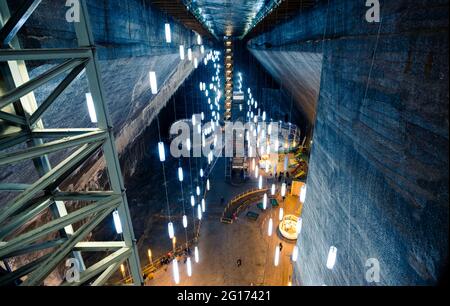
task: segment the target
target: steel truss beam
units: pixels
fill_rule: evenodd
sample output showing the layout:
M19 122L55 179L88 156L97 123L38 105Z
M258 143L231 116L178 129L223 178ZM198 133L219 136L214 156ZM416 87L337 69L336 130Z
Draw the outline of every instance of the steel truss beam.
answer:
M45 251L49 253L32 262L20 267L0 278L0 284L40 285L70 253L79 260L81 267L80 282L71 285L104 285L124 261L128 262L135 286L143 283L134 235L110 118L107 113L105 97L101 82L94 40L90 28L85 0L80 1L80 22L74 23L79 47L72 49L20 49L16 34L37 7L41 1L35 0L26 0L23 7L10 17L6 0L0 0L0 43L9 48L0 50L0 62L7 62L11 75L4 76L8 80L6 94L0 97L0 120L14 128L11 132L0 132L0 166L32 160L41 178L32 184L12 183L0 183L0 191L17 192L17 196L11 201L0 207L0 258L7 266L8 260L18 256ZM45 129L40 119L57 99L84 70L86 74L98 119L98 128L58 129ZM65 192L59 190L59 186L97 152L101 147L110 181L111 190L91 192ZM115 210L119 212L123 229L123 241L85 241L90 233ZM63 61L30 81L24 61L59 60ZM63 75L67 74L46 99L38 106L34 97L34 90ZM81 254L96 252L111 253L92 266L86 268ZM69 149L76 150L52 169L47 155ZM53 219L48 223L26 230L28 223L49 210L53 212ZM82 207L67 214L66 206L74 202L84 203ZM15 145L26 143L28 147L13 151ZM72 225L76 223L83 223L75 232ZM58 233L59 237L46 240ZM25 282L19 280L27 275Z

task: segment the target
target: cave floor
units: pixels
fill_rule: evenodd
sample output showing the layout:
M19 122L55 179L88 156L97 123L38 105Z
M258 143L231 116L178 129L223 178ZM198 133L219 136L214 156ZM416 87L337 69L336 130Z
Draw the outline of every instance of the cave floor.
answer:
M210 177L211 187L207 200L207 210L202 222L198 246L200 255L200 260L198 264L193 262L193 275L188 278L184 262L181 258L179 264L180 274L180 286L248 286L252 285L285 286L291 281L292 269L291 255L294 244L280 238L279 233L275 230L278 226L278 209L271 208L262 213L254 204L240 214L237 221L232 224L226 224L219 222L224 208L220 203L220 197L224 197L226 203L239 194L253 188L257 187L257 181L253 178L239 186L232 186L224 181L224 159L219 160ZM152 278L146 281L147 286L174 286L171 264L155 273ZM285 214L299 214L300 210L298 197L288 196L284 203L279 198L280 206L284 208ZM279 266L275 268L274 263L275 248L281 241L283 245ZM268 221L271 216L274 221L274 234L269 238L267 234ZM252 221L245 216L249 210L260 214L258 221ZM242 260L242 265L238 268L237 263L238 258Z

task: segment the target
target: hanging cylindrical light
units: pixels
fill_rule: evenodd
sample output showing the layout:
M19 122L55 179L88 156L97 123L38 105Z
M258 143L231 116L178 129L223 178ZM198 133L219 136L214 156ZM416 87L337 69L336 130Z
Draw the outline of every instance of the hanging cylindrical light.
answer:
M202 169L201 168L199 173L201 178L203 178L204 174L204 170Z
M198 67L198 60L196 56L194 59L194 68L197 69Z
M208 192L210 189L210 181L208 178L207 181L206 186Z
M271 195L274 196L276 192L276 188L275 184L272 184L271 191Z
M163 142L159 142L158 145L159 157L161 162L164 162L166 158L165 155L165 151L164 144Z
M202 44L202 37L199 35L197 35L197 44L200 45Z
M192 50L190 47L188 50L188 60L191 61L192 61Z
M268 197L267 194L264 194L263 201L263 209L266 210L267 208Z
M271 218L269 219L268 228L268 236L271 237L273 232L273 219Z
M255 168L255 178L258 178L259 176L259 170L257 166Z
M301 217L299 217L296 225L296 230L297 236L300 235L302 228L302 223L303 221Z
M284 210L281 206L279 209L279 221L282 221L284 216Z
M281 247L277 246L275 251L274 264L276 266L280 265L279 264L280 256L280 248Z
M186 141L186 147L188 151L191 151L191 142L190 138L187 138Z
M204 198L203 198L201 202L202 210L203 213L207 212L206 211L206 202Z
M113 212L113 219L117 235L118 234L122 234L123 232L123 230L119 214L117 210Z
M92 123L98 123L97 115L96 114L94 102L91 93L86 93L86 101L90 118Z
M178 178L180 182L183 182L184 177L183 172L183 171L182 167L179 167L178 170Z
M168 231L170 239L173 239L174 237L174 227L172 222L169 222L168 225Z
M201 205L198 205L197 208L197 214L198 220L201 220L202 218L202 209Z
M306 184L302 186L300 192L300 202L303 203L304 203L306 199L307 186Z
M149 74L150 85L152 94L157 94L158 92L157 80L156 76L156 72L152 71L150 71Z
M297 261L298 257L298 247L297 245L295 246L294 247L292 255L292 261L295 262Z
M336 261L337 253L337 248L333 246L331 246L329 251L327 260L326 267L331 270L333 269Z
M199 250L197 246L196 246L194 250L194 258L196 263L199 263Z
M172 41L172 34L170 28L170 24L168 23L165 24L166 39L166 43L170 44Z
M191 277L192 275L192 266L191 259L189 256L186 261L187 273L188 277Z
M179 284L180 280L179 271L178 263L177 259L174 259L173 262L173 272L174 282L177 284Z
M262 182L263 177L261 176L259 176L258 187L260 189L262 189L263 185L263 180Z
M195 205L195 198L192 194L191 196L191 206L194 207Z
M287 189L286 183L283 183L281 189L281 196L284 197L286 196L286 187Z
M196 192L197 196L200 196L201 191L199 186L196 187Z
M184 60L185 58L185 50L184 45L180 45L179 48L180 60Z
M186 215L184 215L183 218L183 227L186 228L187 228L188 224L188 220Z

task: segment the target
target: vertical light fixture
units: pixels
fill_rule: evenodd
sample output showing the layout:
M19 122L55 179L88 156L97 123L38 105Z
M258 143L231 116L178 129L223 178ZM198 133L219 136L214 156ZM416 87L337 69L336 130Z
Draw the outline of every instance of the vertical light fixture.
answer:
M273 232L273 219L271 218L269 219L268 228L268 236L271 237Z
M194 207L195 205L195 198L192 194L191 196L191 207Z
M296 227L296 231L297 235L300 235L302 229L302 225L303 221L301 217L299 217L297 223Z
M274 265L277 266L279 265L280 255L280 248L281 247L277 246L275 252Z
M150 83L151 90L152 94L156 94L158 93L158 89L157 82L156 73L154 71L150 71L149 75Z
M113 212L113 218L115 227L117 234L122 234L123 232L122 226L119 214L117 210Z
M199 263L199 250L197 245L194 250L194 258L196 263Z
M300 202L303 203L304 203L306 199L307 186L306 184L302 186L300 192Z
M90 118L91 122L93 123L97 123L98 121L93 100L92 95L91 93L86 93L86 101Z
M168 223L168 228L169 238L172 239L174 238L174 230L173 223L171 222Z
M169 23L166 23L165 26L165 35L166 41L167 43L171 43L172 39L171 41L171 28Z
M291 257L293 262L296 262L298 258L298 247L299 246L295 245L293 250L292 257Z
M201 202L202 209L202 213L205 213L206 211L206 202L204 198L203 198Z
M268 197L267 194L264 194L263 203L263 209L266 210L267 208Z
M197 44L200 45L202 44L202 38L198 33L197 35Z
M282 221L284 216L284 210L281 206L279 209L279 221Z
M164 144L163 142L159 142L158 145L159 157L161 162L164 162L166 158L165 157L165 151Z
M201 191L199 186L196 187L196 192L197 196L200 196Z
M186 215L184 215L183 218L183 227L186 228L187 228L188 224L188 220Z
M272 184L271 191L271 195L274 196L276 192L276 188L275 184Z
M178 170L178 178L180 182L183 182L184 177L183 172L183 171L182 167L179 167Z
M198 220L201 220L202 218L202 209L201 205L198 205L197 210L197 214Z
M258 188L261 189L262 189L263 185L262 177L263 179L262 175L260 176L259 177Z
M190 48L188 48L188 60L191 61L192 61L192 49Z
M176 284L179 284L180 280L179 275L179 270L178 263L177 259L174 259L173 262L173 274L174 280Z
M281 196L284 197L286 196L286 187L287 189L286 183L283 183L281 189Z
M331 246L329 251L327 260L326 267L331 270L334 268L336 260L337 254L337 248L333 246Z
M184 45L180 45L179 48L180 58L181 60L185 60L185 50Z
M191 259L189 256L186 261L187 273L188 277L191 277L192 275L192 266Z

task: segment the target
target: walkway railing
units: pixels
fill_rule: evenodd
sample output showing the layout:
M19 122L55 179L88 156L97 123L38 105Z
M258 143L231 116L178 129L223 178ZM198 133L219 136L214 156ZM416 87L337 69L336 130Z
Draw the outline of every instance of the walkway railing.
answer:
M234 198L229 202L225 208L221 218L221 222L231 224L233 221L232 217L234 213L238 214L244 209L251 203L247 203L249 199L253 199L255 197L259 197L264 195L264 193L268 192L270 188L265 188L261 189L255 188L240 194Z

